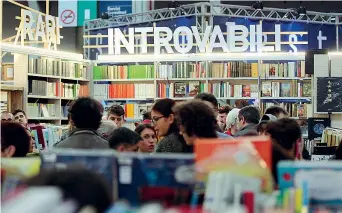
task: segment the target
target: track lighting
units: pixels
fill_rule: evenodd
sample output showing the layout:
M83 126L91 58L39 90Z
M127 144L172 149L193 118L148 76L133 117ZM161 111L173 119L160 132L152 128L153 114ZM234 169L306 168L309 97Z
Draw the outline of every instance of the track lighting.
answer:
M257 10L262 10L263 8L263 3L260 1L258 1L254 3L253 2L252 7Z
M171 9L172 10L177 8L181 6L181 4L177 1L173 1L168 4L168 9Z
M107 12L103 12L101 15L101 19L109 19L109 16Z
M297 10L297 14L300 15L306 15L307 14L306 9L304 6L300 6Z

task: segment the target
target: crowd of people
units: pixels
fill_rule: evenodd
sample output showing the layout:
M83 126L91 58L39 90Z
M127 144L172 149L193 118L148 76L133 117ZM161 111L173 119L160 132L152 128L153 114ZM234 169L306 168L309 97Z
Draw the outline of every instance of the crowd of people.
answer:
M272 141L272 171L276 183L277 181L276 167L279 161L300 159L303 148L301 129L296 120L289 118L288 112L279 106L272 106L262 113L257 106L250 105L244 100L236 101L234 106L227 105L219 107L218 102L214 95L207 93L200 93L191 100L178 103L171 99L161 99L155 102L150 112L145 113L141 122L136 123L135 131L125 127L125 112L123 107L119 105L113 105L108 109L107 116L103 118L104 108L98 101L88 97L80 97L69 106L69 123L59 142L53 146L57 148L78 149L110 149L120 152L168 153L193 153L193 146L197 139L213 139L218 138L229 139L247 136L268 135ZM39 151L35 148L34 136L31 132L26 113L22 110L16 110L12 113L8 112L1 112L1 157L22 157L39 155ZM26 182L30 185L64 185L59 180L53 179L54 175L60 175L64 171L56 171L53 175L47 176L39 181L35 179ZM340 144L337 150L336 159L341 159L342 148ZM77 191L80 185L76 184L67 190ZM72 172L67 175L74 177L87 172L81 171L72 176ZM107 198L106 205L111 201ZM93 201L83 201L88 204Z

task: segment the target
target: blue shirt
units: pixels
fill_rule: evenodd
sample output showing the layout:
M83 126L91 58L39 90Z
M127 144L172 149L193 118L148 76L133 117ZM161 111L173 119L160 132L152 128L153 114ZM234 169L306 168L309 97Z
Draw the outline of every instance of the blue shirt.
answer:
M230 139L234 138L231 136L217 131L216 134L217 132L218 138Z

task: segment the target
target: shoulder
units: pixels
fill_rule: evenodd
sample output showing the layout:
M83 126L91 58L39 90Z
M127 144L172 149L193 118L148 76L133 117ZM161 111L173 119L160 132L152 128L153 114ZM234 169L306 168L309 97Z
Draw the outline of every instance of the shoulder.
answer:
M224 133L218 132L217 133L218 138L223 138L228 139L233 138L233 137Z
M181 141L182 139L185 140L178 134L172 133L172 134L165 136L158 144L156 150L156 152L182 152L183 148L183 144L185 144L186 143Z

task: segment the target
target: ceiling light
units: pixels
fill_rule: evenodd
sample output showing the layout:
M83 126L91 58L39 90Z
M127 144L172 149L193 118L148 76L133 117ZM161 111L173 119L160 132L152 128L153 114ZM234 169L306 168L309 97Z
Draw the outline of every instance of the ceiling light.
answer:
M300 6L297 10L297 14L302 15L303 16L307 14L306 9L304 6Z
M257 10L262 10L263 8L263 3L260 1L256 1L258 2L253 3L252 7Z

